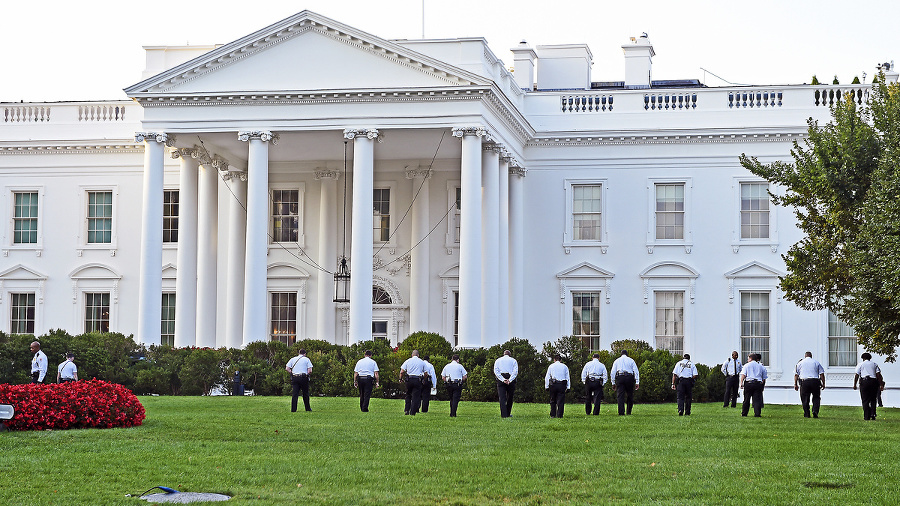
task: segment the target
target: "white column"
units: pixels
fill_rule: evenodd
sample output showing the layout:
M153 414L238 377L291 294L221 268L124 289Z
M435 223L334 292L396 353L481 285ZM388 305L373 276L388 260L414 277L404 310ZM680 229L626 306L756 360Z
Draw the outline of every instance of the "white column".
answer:
M243 322L243 342L245 346L251 342L268 340L267 321L267 266L269 207L268 181L269 159L268 155L269 141L277 142L277 136L268 131L244 131L239 133L239 140L249 143L248 152L247 214Z
M196 147L178 149L172 153L173 158L180 158L179 195L178 233L176 292L175 330L174 347L196 346L197 297L198 193L199 165L196 159L199 151Z
M160 344L161 334L162 253L164 186L163 182L165 146L174 142L174 137L169 138L165 133L148 133L142 132L134 134L136 142L145 142L145 148L141 229L140 283L138 323L138 341L147 344Z
M510 304L510 332L512 337L527 339L524 333L524 238L524 178L526 174L526 169L515 167L509 169L509 282Z
M406 177L412 180L412 193L414 200L412 209L411 226L411 245L412 249L410 261L410 332L425 331L431 331L429 320L430 251L427 237L431 227L429 215L430 196L429 183L432 173L431 169L425 168L406 171Z
M482 179L483 197L481 218L482 222L482 261L481 265L482 273L482 347L488 347L501 342L499 334L499 306L498 302L499 292L499 153L499 145L492 143L482 145Z
M245 212L247 199L247 174L243 172L230 171L225 173L224 177L234 197L229 200L227 266L225 322L225 339L224 346L231 348L239 348L243 346L243 328L244 288L247 213Z
M197 282L197 298L196 347L215 347L217 331L217 273L218 189L219 177L207 152L203 150L200 154L198 210Z
M505 342L511 337L509 333L510 324L509 286L509 166L510 154L502 152L499 163L499 210L498 259L498 340L495 344Z
M373 227L374 205L373 199L374 181L374 141L380 136L377 129L346 129L344 133L345 138L353 140L353 185L351 231L350 282L350 311L349 342L371 340L372 310L373 250L374 231Z
M318 255L319 261L323 267L337 269L337 243L340 239L337 231L344 232L343 227L338 225L337 182L341 174L335 170L318 170L315 174L316 179L320 181L319 244ZM334 280L332 275L327 272L319 271L317 287L317 307L316 330L315 338L338 344L347 344L342 341L338 343L335 326L336 316L334 298Z
M481 304L482 300L481 287L482 255L481 241L482 237L480 212L482 208L482 198L481 181L482 177L481 138L486 135L485 129L478 127L459 127L453 129L453 136L461 138L462 145L461 166L461 203L459 285L459 347L478 347L482 346L481 329Z

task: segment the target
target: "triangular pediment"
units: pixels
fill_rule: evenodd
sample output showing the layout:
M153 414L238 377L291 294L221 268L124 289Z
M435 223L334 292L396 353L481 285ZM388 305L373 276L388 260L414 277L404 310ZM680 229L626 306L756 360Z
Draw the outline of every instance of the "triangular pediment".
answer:
M588 262L583 262L575 266L560 272L555 276L559 279L576 278L611 278L615 275Z
M784 273L758 262L751 262L725 273L725 278L775 278L783 276Z
M47 276L25 266L19 264L0 272L0 280L43 280L47 279Z
M222 92L274 92L320 90L345 90L441 87L480 84L488 84L487 80L469 72L309 11L304 11L136 84L124 90L130 96L169 94L204 94Z
M177 269L174 264L168 263L162 267L162 279L177 279Z
M698 273L693 269L687 265L679 262L662 262L651 265L639 275L643 278L694 278L698 277Z

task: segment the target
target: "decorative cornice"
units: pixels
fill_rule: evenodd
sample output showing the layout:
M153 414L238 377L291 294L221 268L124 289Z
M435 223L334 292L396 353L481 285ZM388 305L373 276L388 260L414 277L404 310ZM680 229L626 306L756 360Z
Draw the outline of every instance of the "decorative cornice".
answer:
M357 137L365 137L371 140L377 140L382 143L383 139L383 136L378 129L370 128L366 128L354 129L348 128L343 131L344 137L349 140L353 140Z
M209 152L204 148L196 149L190 154L192 158L197 160L199 164L200 164L206 167L210 167L212 163L212 158Z
M17 154L26 155L67 154L133 153L144 153L144 146L141 144L119 144L115 145L68 145L36 146L0 146L0 155L7 154L13 155Z
M525 177L527 174L527 169L519 167L515 167L511 166L509 169L509 175L513 175L521 177Z
M405 172L406 178L410 180L420 178L429 179L433 176L433 172L430 168L420 167L422 168L406 170Z
M482 143L482 150L485 152L489 152L494 153L500 155L504 151L502 145L500 144L489 141Z
M264 142L271 142L276 145L279 139L279 134L266 130L249 130L247 131L240 131L238 134L239 141L246 142L250 140L260 140Z
M230 165L228 160L221 156L217 154L213 156L211 162L212 167L216 169L220 172L227 172Z
M492 138L484 127L478 126L468 126L464 127L454 127L452 130L452 136L456 137L461 138L465 136L471 136L484 137L485 141L489 142Z
M555 136L551 137L537 136L526 144L529 147L595 146L606 145L637 145L660 144L698 144L721 143L774 142L785 142L790 143L806 138L804 133L786 133L748 134L715 134L665 135L592 136L564 137Z
M146 141L149 142L154 140L158 143L163 144L168 147L173 147L175 143L176 139L175 135L158 132L135 132L135 142L141 143Z
M222 180L228 181L234 179L238 180L242 182L247 182L248 178L247 172L241 171L229 171L220 171L222 176Z
M340 176L340 172L337 170L325 169L315 170L315 179L319 180L322 179L331 179L338 180Z
M176 148L171 151L171 158L175 159L184 158L196 158L195 153L200 149L196 146L190 148Z

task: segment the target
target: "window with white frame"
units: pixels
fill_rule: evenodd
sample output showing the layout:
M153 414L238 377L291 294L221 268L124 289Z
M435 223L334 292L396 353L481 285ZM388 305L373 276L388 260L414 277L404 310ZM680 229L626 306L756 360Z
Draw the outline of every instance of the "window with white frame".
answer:
M455 187L455 203L452 209L452 222L454 242L458 244L460 242L461 232L461 187Z
M381 320L376 320L372 322L372 340L381 340L388 341L388 322Z
M39 194L36 191L32 192L14 192L13 235L13 244L38 244L38 213L39 209L38 202Z
M678 356L684 355L684 291L656 291L654 295L655 301L655 331L656 349L665 349Z
M162 300L161 323L161 345L174 346L176 297L175 293L162 293Z
M179 190L164 190L163 217L163 243L177 243L178 239L179 201Z
M601 241L602 193L602 186L598 184L592 185L579 185L572 185L572 215L573 241Z
M295 343L297 336L297 292L271 292L271 340L276 341L280 341L289 346Z
M87 238L86 242L89 244L110 244L112 240L113 198L113 191L87 191L87 211L86 215L87 223Z
M600 342L600 305L601 295L599 291L571 292L573 315L573 326L572 335L580 338L586 347L593 351L599 351L601 347Z
M11 311L10 320L10 334L34 334L35 330L35 293L10 293L10 300Z
M459 303L460 299L458 290L453 292L454 308L453 335L454 339L454 346L458 346L459 342Z
M770 223L768 183L758 182L742 182L740 186L741 197L740 224L740 239L770 239Z
M769 304L770 292L766 291L740 291L741 315L741 356L745 357L751 353L759 353L762 357L761 364L770 365L770 308Z
M85 333L96 332L105 333L109 332L110 316L110 293L106 292L86 292L84 295L84 306L85 310L84 325Z
M272 189L272 238L273 242L280 242L295 243L299 242L300 195L299 189Z
M685 224L685 183L656 183L655 188L655 212L656 226L655 239L660 240L683 240Z
M374 219L373 225L374 227L374 242L388 242L390 238L390 188L375 188L373 191Z
M844 322L835 314L828 310L828 348L829 346L828 365L831 367L856 367L858 359L857 341L855 329Z

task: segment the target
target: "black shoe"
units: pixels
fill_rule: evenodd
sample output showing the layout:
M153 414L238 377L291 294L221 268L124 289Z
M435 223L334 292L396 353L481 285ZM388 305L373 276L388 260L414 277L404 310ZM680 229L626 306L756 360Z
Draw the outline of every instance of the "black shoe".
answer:
M810 416L810 414L806 413L805 412L804 417L809 418Z
M814 413L813 416L813 418L818 418L818 414L816 413Z
M683 416L684 414L683 412L679 411L678 414L678 416Z

